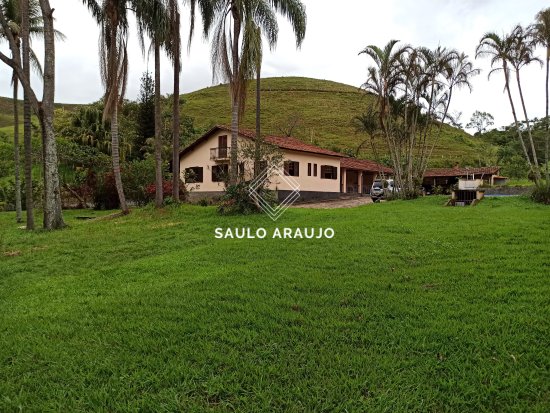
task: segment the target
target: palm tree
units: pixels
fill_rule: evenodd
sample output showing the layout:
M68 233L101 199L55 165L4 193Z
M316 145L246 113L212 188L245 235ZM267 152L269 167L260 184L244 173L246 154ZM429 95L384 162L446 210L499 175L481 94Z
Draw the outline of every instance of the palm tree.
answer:
M476 58L481 57L490 57L490 61L492 69L487 76L489 80L492 74L499 71L503 71L505 82L505 90L507 93L514 120L514 124L516 128L517 134L526 160L531 171L535 168L532 163L524 141L516 113L515 106L512 97L510 87L510 74L509 59L513 45L513 40L511 35L503 35L502 37L493 32L489 32L482 37L479 44L476 49Z
M7 38L13 58L9 58L0 51L0 59L14 70L23 87L25 94L25 102L24 107L26 124L30 126L30 106L34 110L40 121L43 147L44 199L44 229L58 229L64 226L59 185L58 164L57 150L53 126L54 108L55 74L55 42L56 32L54 28L53 10L50 5L48 0L38 0L44 25L44 68L42 102L39 102L30 82L30 60L29 1L21 1L21 34L22 46L21 51L12 33L12 30L4 14L4 10L0 8L0 23L3 35ZM27 212L27 228L32 229L34 226L34 222ZM30 127L24 139L30 139Z
M374 94L377 98L376 107L378 114L379 127L385 138L388 148L394 169L394 173L398 188L405 188L405 180L399 145L393 131L392 122L392 111L391 104L395 99L398 90L398 86L404 82L403 78L409 76L403 70L403 55L408 51L414 52L408 55L408 59L410 62L411 71L415 67L416 52L407 46L401 47L396 47L398 40L390 40L383 48L373 45L368 45L358 55L365 54L371 58L375 65L367 69L368 75L367 80L362 86L363 89ZM408 88L405 88L405 96L408 96ZM410 72L410 77L414 77L412 72Z
M550 171L549 166L550 160L549 155L550 129L549 106L549 94L550 72L550 8L543 9L536 15L535 32L536 40L538 44L546 48L546 68L545 91L545 98L546 103L545 108L545 124L546 134L545 145L546 183L550 188Z
M19 141L19 110L18 97L19 81L15 69L12 76L13 96L14 124L14 145L15 179L16 217L17 223L22 221L20 168ZM16 0L1 0L0 5L6 18L12 34L19 50L21 46L21 31L22 27L21 10L21 2ZM28 3L29 25L29 34L31 38L36 37L43 37L44 33L44 22L42 17L40 5L38 0L32 0ZM25 154L26 169L30 172L26 175L25 179L29 187L27 193L27 203L26 207L29 219L31 224L29 230L34 226L33 211L32 182L32 149L30 139L26 139ZM43 78L43 73L41 65L37 57L32 48L29 48L30 58L30 63L39 76ZM59 40L64 40L65 36L60 32L55 29L55 37ZM2 34L2 29L0 29L0 37L5 39L5 34ZM29 122L25 127L29 130L31 126ZM31 118L27 116L28 122Z
M252 22L251 26L246 32L250 39L246 43L248 50L243 50L243 54L248 60L245 64L250 68L251 74L254 74L256 78L256 108L255 112L256 118L255 120L256 134L254 156L254 176L258 176L260 173L260 163L261 159L260 150L262 145L261 132L261 71L263 55L262 44L261 28Z
M128 70L128 61L127 46L129 25L128 20L128 12L135 4L126 0L100 0L82 0L88 8L100 26L100 66L102 78L105 87L103 121L110 121L111 129L111 148L114 178L121 209L123 214L128 214L129 210L126 201L121 177L120 164L118 118L118 110L125 93Z
M456 51L452 51L452 57L447 63L442 72L446 83L447 90L447 94L438 130L438 137L440 136L445 120L449 117L448 114L449 107L453 96L453 91L457 89L467 88L471 93L472 89L471 78L477 75L481 72L480 69L474 68L473 64L465 53L460 53ZM427 161L431 156L435 147L436 141L434 141L430 149L430 151L425 163L422 165L421 174L423 175L428 166Z
M278 36L278 28L276 13L280 13L288 19L295 33L298 48L304 39L306 27L306 17L305 8L300 0L212 0L216 17L214 32L212 40L212 63L215 77L218 76L229 83L232 107L230 176L229 183L236 184L238 171L237 156L239 118L244 110L247 81L253 74L250 56L244 55L245 51L251 51L250 42L255 39L258 27L271 48L275 47ZM210 33L210 24L204 29Z
M535 179L537 183L541 180L538 159L531 131L531 126L527 112L521 83L520 76L520 70L525 66L531 63L537 62L542 65L542 61L538 58L534 56L534 52L535 40L533 28L529 27L525 29L519 24L513 29L511 37L512 45L508 60L514 69L521 103L525 119L527 129L527 133L532 153Z
M24 126L25 167L26 213L26 224L27 230L34 230L33 190L32 189L32 148L31 125L31 108L30 99L26 90L24 92L23 114ZM21 50L23 74L30 82L30 37L29 28L30 4L26 1L21 1L21 32L22 46Z
M154 115L155 121L155 136L154 140L155 166L155 206L158 208L162 207L164 198L163 189L162 147L161 95L160 62L161 47L166 47L169 27L168 13L165 4L165 0L148 0L150 1L141 2L140 7L135 10L138 22L138 29L143 51L143 33L145 32L152 41L150 49L154 49L155 81L155 93L154 97L155 107Z
M180 165L179 161L180 141L180 124L179 102L180 98L179 93L180 89L179 80L181 69L181 46L180 23L180 14L178 4L176 0L168 0L169 24L169 49L173 64L173 87L172 118L172 197L175 202L179 202L180 194Z

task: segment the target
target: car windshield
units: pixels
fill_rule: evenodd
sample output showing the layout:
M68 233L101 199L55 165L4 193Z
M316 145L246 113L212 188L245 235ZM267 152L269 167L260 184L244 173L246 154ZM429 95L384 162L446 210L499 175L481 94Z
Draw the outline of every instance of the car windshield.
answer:
M383 187L382 183L380 182L377 182L373 183L373 188L378 189L382 189Z

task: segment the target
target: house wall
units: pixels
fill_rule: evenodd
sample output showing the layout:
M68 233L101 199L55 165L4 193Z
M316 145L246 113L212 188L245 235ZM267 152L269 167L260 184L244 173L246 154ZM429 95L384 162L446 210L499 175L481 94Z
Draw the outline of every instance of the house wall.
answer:
M219 131L211 136L206 140L201 143L191 151L180 158L180 174L182 181L185 181L185 169L195 167L203 167L203 183L187 183L188 190L192 192L219 192L223 191L225 187L224 182L212 182L212 167L218 165L229 162L214 161L210 159L210 149L218 147L218 140L219 136L227 135L228 143L229 148L231 145L231 137L230 133L223 131ZM238 137L241 140L245 138Z
M309 192L325 192L340 193L339 185L340 181L340 159L336 157L303 152L283 150L284 160L289 161L299 162L299 177L289 177L296 181L300 187L300 191ZM321 165L333 166L337 168L337 175L336 179L321 179ZM283 191L290 190L290 186L278 177L274 177L273 181L269 187L273 190L279 190ZM308 176L308 163L312 163L312 176ZM317 176L313 176L314 164L317 164Z
M317 192L326 192L339 193L340 171L340 161L338 157L296 151L282 150L285 161L299 162L299 177L291 177L300 185L300 191L316 193ZM215 161L210 159L210 148L218 148L218 136L228 135L228 146L230 146L230 134L225 131L218 131L191 151L180 158L181 179L185 181L185 169L193 167L203 167L203 183L187 183L188 190L192 193L204 193L204 195L223 191L225 187L224 182L212 182L212 167L224 163ZM338 174L337 179L321 179L321 165L329 165L337 168ZM278 177L273 177L269 188L273 190L287 191L291 189L289 185ZM308 163L312 163L312 175L313 175L313 164L317 163L317 176L313 176L308 176ZM245 168L247 180L251 178L252 162L248 162ZM251 144L252 140L239 136L239 145Z

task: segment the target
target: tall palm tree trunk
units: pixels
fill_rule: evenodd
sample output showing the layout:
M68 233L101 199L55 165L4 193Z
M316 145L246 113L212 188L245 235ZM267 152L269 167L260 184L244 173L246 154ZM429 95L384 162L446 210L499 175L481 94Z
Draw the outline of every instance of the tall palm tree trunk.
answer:
M233 30L232 53L232 79L230 83L232 100L231 141L230 166L230 171L229 184L234 186L237 182L238 168L238 138L240 93L241 83L239 65L239 41L241 24L239 15L235 8L237 6L233 6Z
M531 131L531 127L529 119L527 113L520 80L519 69L516 72L516 77L520 98L525 119L527 127L527 132L530 145L532 153L533 165L534 169L533 170L535 177L535 181L537 185L540 183L540 177L541 179L540 173L538 159L533 139Z
M545 95L546 99L545 114L546 118L545 125L546 130L545 149L545 160L546 180L546 184L550 189L550 170L549 165L550 161L549 157L550 151L550 132L549 105L549 93L550 71L550 48L547 48L546 67L546 80Z
M123 213L128 215L129 211L126 201L121 177L120 162L119 144L118 127L118 99L116 99L113 110L113 113L111 117L111 145L113 169L113 172L115 180L115 184L120 203L120 207Z
M156 189L155 194L155 206L158 208L162 207L163 201L163 187L162 164L162 149L161 126L160 77L160 42L155 38L154 43L155 73L155 111L154 115L155 121L155 185Z
M57 150L53 124L54 114L55 79L55 35L53 25L53 13L47 0L40 0L44 24L44 46L45 50L43 88L43 97L39 115L41 123L44 159L44 210L43 225L45 229L51 230L61 228L65 226L62 215L62 208L58 169L58 163Z
M508 70L506 66L503 66L505 78L505 87L511 108L515 125L520 143L530 170L533 170L531 159L527 150L527 148L523 139L516 113L515 108L511 94L508 74L507 70Z
M25 90L24 95L24 124L25 178L26 214L26 226L27 230L34 230L34 213L33 196L32 173L32 147L31 124L31 107L30 98ZM22 49L22 60L24 76L30 81L30 51L28 1L21 1L21 27Z
M13 98L14 120L14 136L13 140L14 144L15 184L15 198L16 220L17 224L22 222L21 187L20 170L19 136L19 120L18 89L19 81L15 72L13 75Z
M175 25L176 37L174 41L174 54L173 58L174 74L173 97L172 131L172 197L175 202L179 202L180 196L180 162L179 158L180 142L180 109L179 100L180 86L179 81L181 58L180 45L181 41L179 33L180 23L180 13L176 11Z
M257 64L256 73L256 137L255 142L254 165L254 177L258 176L262 171L260 171L260 163L261 131L261 66Z

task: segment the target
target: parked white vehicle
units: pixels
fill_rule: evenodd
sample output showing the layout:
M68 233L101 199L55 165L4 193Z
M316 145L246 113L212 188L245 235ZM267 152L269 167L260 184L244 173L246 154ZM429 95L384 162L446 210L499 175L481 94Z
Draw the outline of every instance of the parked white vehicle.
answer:
M391 196L392 193L399 192L399 188L395 186L395 183L393 179L381 180L383 179L378 179L373 182L370 194L372 198L375 202L388 196Z

